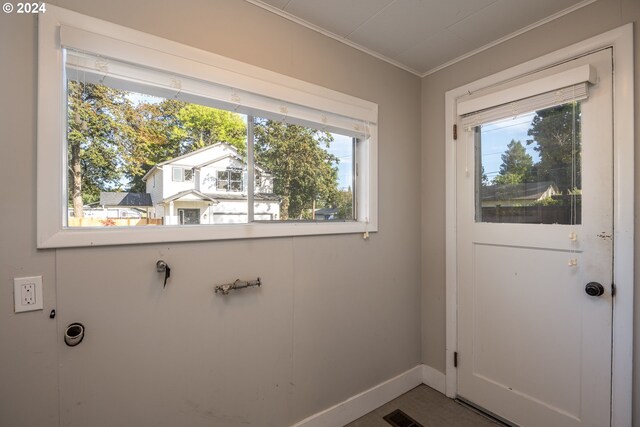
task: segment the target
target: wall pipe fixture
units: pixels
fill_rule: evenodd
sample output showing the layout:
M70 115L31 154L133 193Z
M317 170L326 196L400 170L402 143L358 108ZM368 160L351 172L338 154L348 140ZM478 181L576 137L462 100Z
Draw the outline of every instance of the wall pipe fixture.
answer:
M163 260L158 260L156 263L156 268L157 272L162 273L164 273L164 281L163 288L166 287L167 281L167 280L170 276L171 270L168 264Z
M85 331L84 326L80 323L75 322L66 327L64 335L64 340L66 344L71 347L76 346L81 343L84 337Z
M228 284L219 285L215 286L215 293L221 292L223 296L224 295L228 295L231 290L237 290L246 288L251 287L261 287L261 281L259 277L255 280L251 281L241 281L238 279L232 283Z

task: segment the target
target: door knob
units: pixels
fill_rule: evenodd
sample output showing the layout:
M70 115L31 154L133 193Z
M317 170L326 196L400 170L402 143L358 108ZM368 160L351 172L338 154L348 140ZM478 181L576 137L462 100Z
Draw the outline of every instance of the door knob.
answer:
M585 290L585 292L590 296L597 297L603 295L605 291L604 287L599 283L595 282L590 282L586 285Z

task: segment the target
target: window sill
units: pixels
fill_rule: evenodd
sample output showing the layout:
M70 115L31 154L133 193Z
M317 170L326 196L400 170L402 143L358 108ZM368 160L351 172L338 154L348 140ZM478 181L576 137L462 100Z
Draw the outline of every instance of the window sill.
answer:
M120 227L116 228L108 227L65 228L49 236L39 239L38 248L54 248L100 246L197 241L226 240L260 238L347 234L370 232L377 232L377 225L360 222L305 222L261 223L257 222L251 224L172 226Z

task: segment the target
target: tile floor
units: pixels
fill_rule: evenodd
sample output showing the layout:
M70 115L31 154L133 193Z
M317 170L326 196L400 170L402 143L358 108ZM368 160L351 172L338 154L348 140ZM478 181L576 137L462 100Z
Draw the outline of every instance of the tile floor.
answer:
M497 427L501 425L448 398L436 391L425 385L421 385L349 424L345 427L392 427L382 418L396 409L399 409L425 427Z

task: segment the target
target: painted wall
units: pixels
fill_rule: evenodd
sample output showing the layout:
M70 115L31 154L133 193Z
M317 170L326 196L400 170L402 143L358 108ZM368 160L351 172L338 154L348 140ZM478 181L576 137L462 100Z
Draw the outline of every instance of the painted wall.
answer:
M447 91L577 42L631 22L635 22L636 116L636 142L640 133L640 108L638 104L640 89L640 38L637 26L640 22L640 0L600 0L587 6L424 78L422 82L422 180L423 186L421 214L422 218L422 300L421 310L423 339L422 344L423 363L445 372L445 155L445 95ZM634 413L640 413L640 381L636 371L634 391ZM640 361L640 340L635 341L635 360ZM640 331L640 316L635 316L636 337ZM636 245L636 263L640 258L640 246ZM636 292L636 307L640 307L640 292ZM638 211L640 204L640 198L636 196L635 205ZM636 416L633 425L640 425L640 417ZM636 163L640 157L640 150L636 150ZM636 228L640 230L640 221L636 220ZM638 171L636 171L636 186L638 186Z
M35 17L0 14L0 63L2 91L0 117L2 155L12 158L0 171L0 182L12 182L0 188L0 426L217 425L285 426L291 424L420 364L420 155L420 79L344 45L239 0L143 1L55 0L54 4L207 50L378 103L380 148L380 231L366 241L354 235L36 251L35 245L36 83L36 21ZM45 311L13 314L12 277L43 275ZM213 294L213 285L261 276L263 287L224 298ZM86 325L87 335L82 345L71 349L62 343L63 327L76 320ZM164 291L154 264L161 257L172 267L172 278ZM54 321L47 316L53 307L59 313Z

